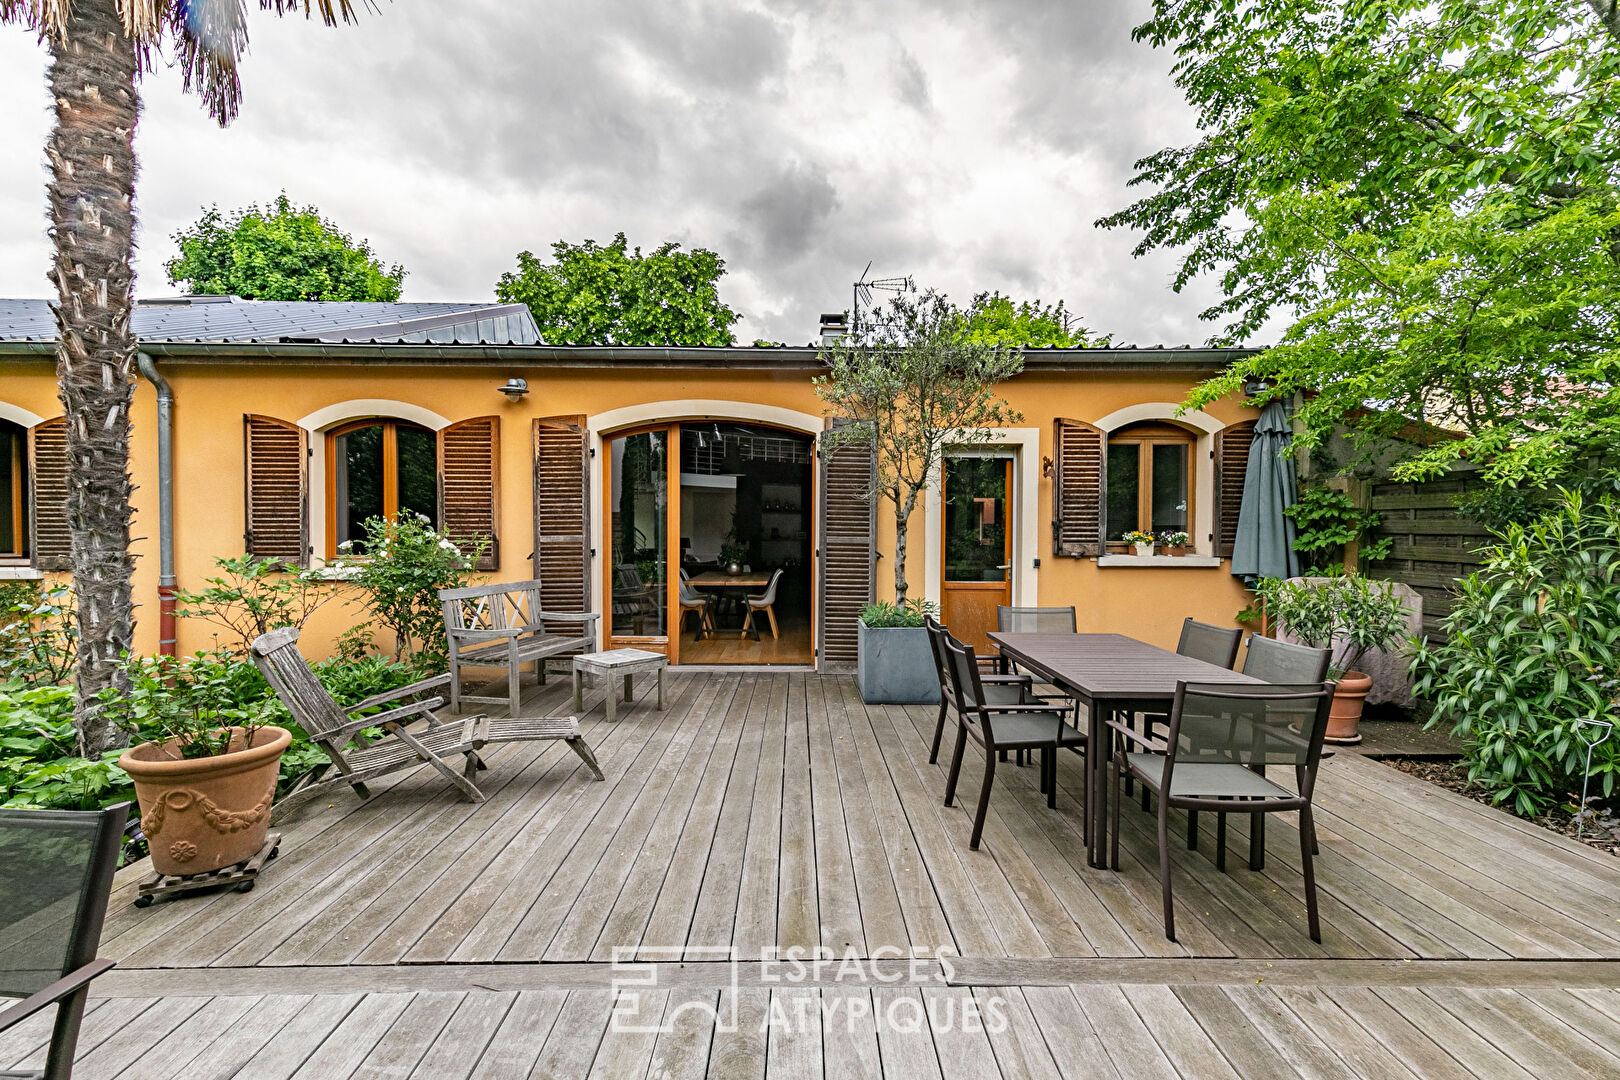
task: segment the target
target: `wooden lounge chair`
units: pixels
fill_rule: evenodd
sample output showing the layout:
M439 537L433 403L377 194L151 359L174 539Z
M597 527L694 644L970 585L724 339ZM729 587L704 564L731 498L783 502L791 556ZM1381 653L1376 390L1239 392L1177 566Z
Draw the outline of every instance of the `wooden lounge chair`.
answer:
M551 658L593 651L596 647L596 613L560 613L541 610L539 581L525 581L443 590L439 592L449 651L449 700L452 711L461 712L464 703L506 704L509 717L520 715L520 675L523 664L534 663L537 681L544 684L546 678L545 663ZM463 691L463 670L468 667L505 669L509 681L506 697L473 696Z
M96 958L128 807L126 802L98 812L0 810L0 998L22 998L0 1010L0 1034L54 1005L57 1011L43 1071L0 1072L0 1076L69 1080L90 981L115 966L115 961Z
M345 710L329 695L296 647L299 630L286 626L261 636L249 647L253 660L301 728L325 751L330 763L300 778L277 807L283 810L295 797L302 799L347 783L363 801L371 796L366 781L403 769L427 763L453 784L468 801L481 802L484 796L472 780L477 770L485 767L478 753L484 746L517 741L563 739L599 780L605 779L574 717L521 717L495 720L479 714L442 722L432 711L446 704L443 694L450 684L450 675L439 676L365 699ZM382 728L384 735L373 742L362 733L369 728ZM387 707L369 715L359 715L377 707ZM450 762L462 758L459 772Z

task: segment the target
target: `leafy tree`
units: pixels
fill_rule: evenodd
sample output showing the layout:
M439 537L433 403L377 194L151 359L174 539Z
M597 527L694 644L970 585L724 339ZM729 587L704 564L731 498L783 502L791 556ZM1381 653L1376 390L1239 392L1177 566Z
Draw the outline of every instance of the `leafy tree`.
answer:
M248 206L225 218L215 206L190 227L173 234L181 254L164 265L171 285L184 283L189 294L234 295L249 299L291 301L398 301L406 271L398 263L386 270L364 239L357 242L319 214L317 207L294 208L283 192L270 207Z
M1012 345L971 339L964 315L942 295L930 290L918 297L900 295L878 313L861 337L848 339L823 351L829 372L812 380L829 416L853 422L828 434L826 448L835 453L841 445L871 441L876 457L876 478L871 497L888 499L895 512L894 584L896 604L905 605L907 598L906 560L909 522L920 496L937 471L946 446L987 442L993 429L1017 423L1022 417L996 395L998 384L1023 370L1022 353Z
M78 752L95 758L127 738L103 713L102 690L128 688L119 660L133 645L128 439L136 344L131 328L135 161L133 137L140 106L136 80L162 50L172 56L209 111L223 125L236 115L240 96L237 63L247 46L246 3L238 1L200 6L175 0L0 0L0 22L18 24L39 35L51 54L47 76L55 111L46 149L51 171L48 194L54 260L50 275L58 290L56 367L66 420L72 587L78 602L76 738ZM279 14L301 10L330 24L354 17L350 0L259 0L259 7Z
M1620 253L1620 15L1613 0L1438 0L1291 0L1239 6L1221 0L1156 0L1154 15L1135 36L1176 53L1175 77L1201 118L1201 139L1142 159L1135 182L1154 192L1099 224L1144 230L1137 250L1181 249L1178 289L1200 274L1219 272L1225 297L1204 314L1226 322L1218 340L1241 341L1275 315L1297 315L1277 348L1241 362L1191 395L1189 405L1200 406L1258 376L1272 381L1266 399L1312 390L1301 412L1307 445L1341 423L1366 436L1391 434L1406 416L1432 419L1467 436L1437 443L1400 467L1402 477L1428 477L1462 455L1486 464L1496 481L1543 483L1615 445L1620 403L1612 388L1620 344L1615 260Z
M718 284L726 265L713 251L699 247L683 253L675 242L665 243L644 256L640 248L629 249L622 231L605 247L588 239L577 245L560 239L551 246L554 263L543 263L527 250L518 255L518 269L503 274L494 289L502 302L523 303L529 307L544 338L555 343L619 345L731 345L734 341L731 327L742 318L719 298Z
M966 333L969 340L983 343L1038 347L1078 347L1107 344L1108 338L1093 339L1085 327L1067 312L1061 299L1054 305L1046 305L1038 300L1017 302L997 292L978 292L964 313L967 325Z

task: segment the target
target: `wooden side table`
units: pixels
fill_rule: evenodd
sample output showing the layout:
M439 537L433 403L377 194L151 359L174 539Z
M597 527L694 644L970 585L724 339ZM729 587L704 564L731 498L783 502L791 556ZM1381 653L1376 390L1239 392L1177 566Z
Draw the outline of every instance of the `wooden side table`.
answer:
M633 699L632 678L637 671L655 671L657 686L657 708L664 711L664 674L669 660L663 654L632 648L621 648L578 655L573 658L572 674L575 712L582 711L582 676L587 673L599 678L612 679L623 676L623 699L627 704ZM609 721L616 721L616 694L610 685L606 700L606 716Z

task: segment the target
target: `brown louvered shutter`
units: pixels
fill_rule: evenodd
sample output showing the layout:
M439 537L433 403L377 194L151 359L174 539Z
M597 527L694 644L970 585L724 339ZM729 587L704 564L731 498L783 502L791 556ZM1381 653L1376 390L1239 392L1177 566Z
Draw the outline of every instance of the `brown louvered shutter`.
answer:
M307 436L295 423L265 416L245 414L245 551L251 556L282 561L296 566L307 566L308 540L306 507L307 501Z
M1053 555L1079 558L1100 556L1104 551L1106 488L1106 433L1086 422L1060 418L1055 422L1053 489Z
M70 569L71 537L67 516L68 489L67 470L66 425L64 417L41 422L29 430L29 473L31 481L30 505L32 522L31 550L35 567L42 570L62 571Z
M499 416L483 416L451 424L440 432L438 442L442 530L467 554L483 543L483 551L473 568L483 571L493 571L499 568L498 534L499 482Z
M577 614L590 610L589 453L584 416L537 418L534 423L534 516L535 526L534 577L540 581L540 597L543 610Z
M823 671L852 670L857 660L857 620L863 608L875 598L876 515L871 493L876 461L871 444L845 443L834 449L820 446L822 504L819 551L821 575L818 597L818 668Z
M1214 551L1218 557L1232 557L1234 550L1249 455L1254 435L1255 421L1244 421L1229 426L1216 433L1214 439L1215 524Z

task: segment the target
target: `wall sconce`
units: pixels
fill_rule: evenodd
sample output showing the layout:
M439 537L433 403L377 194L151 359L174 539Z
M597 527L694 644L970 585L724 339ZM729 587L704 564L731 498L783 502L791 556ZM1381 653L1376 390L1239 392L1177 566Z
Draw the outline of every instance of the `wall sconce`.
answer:
M505 384L498 388L500 392L507 396L509 401L515 403L519 401L530 391L526 379L518 377L512 377L507 380Z
M1246 397L1253 398L1271 389L1273 384L1269 380L1251 377L1243 383L1243 392Z
M1054 465L1052 457L1043 457L1042 462L1042 477L1051 477L1054 472Z

